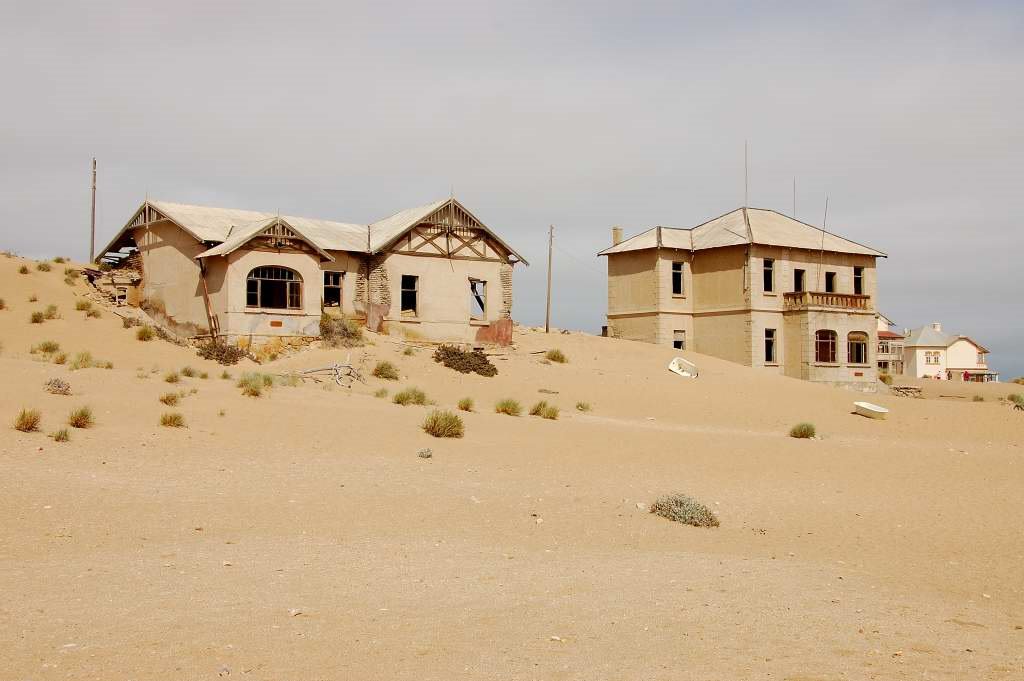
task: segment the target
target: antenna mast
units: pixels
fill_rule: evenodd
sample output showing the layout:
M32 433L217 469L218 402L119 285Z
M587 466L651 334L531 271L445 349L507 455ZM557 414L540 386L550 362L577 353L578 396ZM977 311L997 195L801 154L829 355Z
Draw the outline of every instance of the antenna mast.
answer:
M551 299L552 265L553 239L554 226L550 224L549 229L549 241L548 258L547 281L546 315L545 322L545 332L550 333Z
M744 201L743 206L748 207L748 144L746 139L744 142Z
M90 234L89 257L89 264L93 262L95 255L95 236L96 214L96 196L97 174L97 164L94 156L92 162L91 208L91 223Z

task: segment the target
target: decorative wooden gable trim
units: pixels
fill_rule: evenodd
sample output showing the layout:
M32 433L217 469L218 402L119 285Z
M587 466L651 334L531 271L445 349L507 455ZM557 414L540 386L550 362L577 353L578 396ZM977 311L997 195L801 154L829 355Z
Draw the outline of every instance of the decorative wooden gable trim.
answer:
M473 216L454 201L450 201L417 223L393 244L390 251L394 253L467 260L481 260L499 262L509 262L509 252L489 234L488 230Z

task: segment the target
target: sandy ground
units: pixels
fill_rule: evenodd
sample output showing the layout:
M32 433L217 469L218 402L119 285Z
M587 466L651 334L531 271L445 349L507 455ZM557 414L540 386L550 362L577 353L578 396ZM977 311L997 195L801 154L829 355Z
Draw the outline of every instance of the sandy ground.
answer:
M109 312L93 320L73 308L85 285L66 286L61 267L20 276L18 258L0 258L0 370L5 388L0 394L0 679L511 679L1024 679L1024 417L998 400L1021 386L942 384L920 401L881 394L871 399L894 410L888 422L851 415L855 393L769 375L692 353L702 377L691 382L664 371L671 350L608 339L520 330L515 349L496 359L498 377L462 376L434 363L425 348L405 357L400 342L379 336L352 356L369 369L379 358L395 362L404 377L396 383L371 378L349 390L326 385L277 386L261 398L244 397L219 366L163 341L141 342ZM445 408L467 395L477 401L462 440L435 440L420 429L427 407L400 407L372 393L415 385ZM676 490L705 501L722 519L718 529L691 529L654 516L637 506ZM29 353L30 346L50 338L71 355L84 349L116 366L72 371ZM563 408L559 421L493 414L492 403L506 396L528 405L543 397ZM79 405L91 405L98 422L63 445L47 437ZM314 349L263 366L274 373L343 359L346 351ZM189 427L160 428L161 393L196 388L178 407ZM10 425L22 406L43 411L42 433L19 433ZM803 442L785 436L792 423L815 422L821 439ZM161 376L186 364L211 375L168 385ZM67 379L73 396L49 395L41 386L49 376ZM29 314L56 303L63 318L30 325ZM571 362L546 365L537 351L561 348ZM594 405L587 415L573 409L581 399ZM253 364L228 368L235 378Z

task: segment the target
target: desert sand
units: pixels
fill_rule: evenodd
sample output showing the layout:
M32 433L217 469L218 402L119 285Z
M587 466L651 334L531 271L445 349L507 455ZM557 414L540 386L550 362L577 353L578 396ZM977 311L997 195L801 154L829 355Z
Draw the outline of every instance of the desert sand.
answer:
M498 377L463 376L432 361L429 347L404 356L401 340L368 333L369 345L351 350L314 348L259 366L248 360L227 369L163 340L140 342L108 308L96 319L74 309L87 285L65 285L62 264L40 273L31 261L0 257L0 377L0 679L507 679L1022 679L1024 672L1024 417L999 399L1024 388L1011 385L926 385L925 400L879 394L868 399L893 410L886 422L851 414L858 393L783 378L686 351L702 372L694 381L666 372L671 349L586 335L517 329L516 346L495 356ZM344 360L350 351L366 373L382 358L398 366L402 380L274 387L258 399L241 395L235 380L246 369L280 373ZM472 396L463 439L435 439L419 428L430 407L397 406L373 393L416 385L442 408ZM710 506L722 523L715 529L687 527L648 513L647 504L671 491L689 494ZM115 367L70 370L29 351L43 340L57 341L69 356L86 350ZM558 421L494 414L493 403L508 396L528 407L541 398L562 407ZM97 423L61 444L48 437L82 404L92 407ZM42 411L41 432L19 433L11 424L21 407ZM799 421L814 422L820 438L797 441L786 434ZM162 376L185 365L209 374L168 385ZM69 381L73 395L49 395L42 386L52 376ZM30 313L57 304L62 317L31 325ZM194 389L172 410L157 400L164 392ZM182 412L187 428L160 427L166 411ZM541 351L557 347L569 357L568 364L545 363Z

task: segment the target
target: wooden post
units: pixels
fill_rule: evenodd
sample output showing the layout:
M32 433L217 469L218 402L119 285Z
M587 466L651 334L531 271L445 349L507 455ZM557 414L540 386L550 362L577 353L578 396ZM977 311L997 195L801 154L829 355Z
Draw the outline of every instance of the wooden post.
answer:
M547 292L546 307L545 330L546 334L550 332L551 302L552 267L553 235L554 228L552 224L549 228L548 270L547 268Z
M92 160L92 175L91 198L91 224L90 235L89 258L89 264L93 262L95 255L95 234L96 212L96 189L97 167L95 156Z

